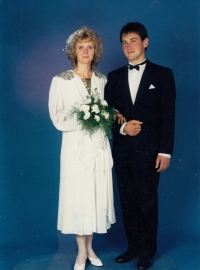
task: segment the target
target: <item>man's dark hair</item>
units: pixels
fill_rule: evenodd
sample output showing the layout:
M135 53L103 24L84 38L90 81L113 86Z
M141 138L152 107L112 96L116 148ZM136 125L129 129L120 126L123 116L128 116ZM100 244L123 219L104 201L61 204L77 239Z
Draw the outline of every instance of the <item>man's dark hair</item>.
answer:
M144 25L138 22L130 22L128 23L124 26L122 28L120 32L120 40L122 43L122 36L125 34L131 33L135 33L139 35L142 41L146 38L148 38L148 34L147 30Z

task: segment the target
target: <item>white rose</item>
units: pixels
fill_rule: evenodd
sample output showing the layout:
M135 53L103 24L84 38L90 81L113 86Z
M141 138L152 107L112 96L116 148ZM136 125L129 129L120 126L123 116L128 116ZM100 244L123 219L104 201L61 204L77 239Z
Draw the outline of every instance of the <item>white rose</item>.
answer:
M97 103L98 102L98 98L95 98L94 101L94 103Z
M108 119L109 117L109 113L103 110L101 113L102 117L103 115L105 119Z
M108 119L109 117L109 113L105 112L104 115L105 119Z
M90 104L91 102L91 98L87 98L89 99L86 99L85 104Z
M99 113L100 112L99 108L97 104L96 104L92 106L92 112Z
M82 105L79 110L84 112L85 113L89 111L90 107L87 105Z
M108 102L107 104L106 100L101 100L101 105L106 106L108 106Z
M86 112L84 116L84 120L87 120L90 116L90 112Z
M100 117L97 115L95 115L94 118L98 123L100 121Z

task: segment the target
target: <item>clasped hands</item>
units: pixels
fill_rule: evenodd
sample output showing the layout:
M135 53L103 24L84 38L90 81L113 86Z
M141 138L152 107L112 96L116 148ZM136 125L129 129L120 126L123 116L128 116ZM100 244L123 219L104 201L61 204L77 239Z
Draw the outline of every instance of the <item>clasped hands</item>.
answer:
M131 120L126 123L124 127L123 132L130 136L135 136L139 134L141 130L141 124L143 123L137 120ZM118 119L117 120L117 123L120 124L122 124L126 122L126 119L121 113L117 112L116 113L114 116L114 120Z
M130 120L132 121L128 121L125 125L123 131L125 133L130 136L134 136L138 135L141 131L141 128L142 122L141 122L137 120Z

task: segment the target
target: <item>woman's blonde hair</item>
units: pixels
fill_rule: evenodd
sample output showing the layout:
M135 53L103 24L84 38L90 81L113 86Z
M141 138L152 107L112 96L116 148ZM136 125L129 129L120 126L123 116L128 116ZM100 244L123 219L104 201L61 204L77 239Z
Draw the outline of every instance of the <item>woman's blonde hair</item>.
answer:
M67 51L68 58L71 62L73 68L75 68L77 65L77 59L75 47L76 47L76 43L82 41L86 40L87 41L94 41L95 51L94 57L91 63L91 70L95 70L98 63L99 63L101 55L103 51L103 48L102 43L99 37L92 29L86 27L82 27L70 36L67 42L67 48L66 53ZM71 36L73 36L71 41L70 39L70 42L69 40Z

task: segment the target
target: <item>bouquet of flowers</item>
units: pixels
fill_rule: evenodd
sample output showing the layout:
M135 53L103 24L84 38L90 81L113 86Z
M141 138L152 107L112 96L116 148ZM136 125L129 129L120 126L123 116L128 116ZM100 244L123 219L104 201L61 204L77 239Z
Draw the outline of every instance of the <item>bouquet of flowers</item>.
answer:
M87 131L91 137L97 130L101 130L105 132L108 137L108 138L112 138L112 135L111 128L115 120L114 121L114 116L116 112L113 108L109 107L106 101L100 99L95 87L94 95L93 93L91 96L87 96L83 102L81 103L75 103L75 104L66 116L64 120L65 122L67 118L73 118L75 114L76 116L78 121L82 127L82 130Z

